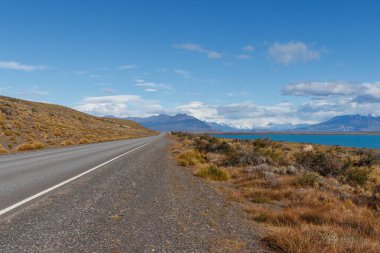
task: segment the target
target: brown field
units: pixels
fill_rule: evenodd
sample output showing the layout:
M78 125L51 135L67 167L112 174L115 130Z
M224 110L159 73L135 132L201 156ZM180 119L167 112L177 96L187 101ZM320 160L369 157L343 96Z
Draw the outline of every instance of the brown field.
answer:
M156 133L145 128L134 122L127 120L95 117L66 107L51 104L32 102L23 100L0 96L0 154L12 153L22 151L41 149L49 147L55 147L108 141L148 136L156 134Z
M231 201L237 202L255 224L264 228L262 239L269 247L278 252L300 253L329 252L380 252L380 151L326 146L276 142L268 140L243 141L218 139L206 136L175 133L174 137L175 141L172 148L174 158L178 159L180 165L190 167L196 176L204 178L214 186Z

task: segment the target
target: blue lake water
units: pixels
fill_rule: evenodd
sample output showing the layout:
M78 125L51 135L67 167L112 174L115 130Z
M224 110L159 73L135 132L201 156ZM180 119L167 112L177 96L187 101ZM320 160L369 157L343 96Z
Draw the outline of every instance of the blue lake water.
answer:
M376 149L380 149L380 135L372 134L356 134L292 134L272 134L213 134L213 136L222 138L237 139L245 139L249 140L261 138L268 138L274 141L296 142L301 143L308 143L326 145L338 145L347 147L364 148Z

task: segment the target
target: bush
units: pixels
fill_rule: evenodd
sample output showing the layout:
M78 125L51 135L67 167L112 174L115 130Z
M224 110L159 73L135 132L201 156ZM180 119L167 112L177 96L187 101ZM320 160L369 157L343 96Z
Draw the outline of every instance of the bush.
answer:
M263 223L269 220L267 219L269 218L267 214L263 213L261 213L259 214L253 218L253 220L259 223Z
M7 149L5 149L0 143L0 154L4 154L8 153Z
M220 181L225 181L229 179L230 177L230 176L226 170L218 168L215 166L208 166L198 170L195 174L196 176L213 180Z
M355 166L361 167L364 166L372 166L375 162L376 161L375 156L370 153L368 154L367 154L363 157L360 158L355 164Z
M319 151L313 152L300 152L295 154L295 158L297 163L305 168L316 172L324 176L332 175L334 176L338 175L345 166L339 157L335 156L331 153L328 153Z
M63 146L70 146L75 144L73 141L69 140L66 140L62 141L60 145Z
M184 166L193 166L200 163L204 163L205 161L205 160L200 153L196 150L189 150L180 154L178 158L179 165Z
M320 176L316 173L307 173L297 177L295 183L296 185L304 187L310 186L314 186L315 184L319 182L320 178Z
M218 139L219 138L212 137L205 135L203 135L195 140L195 145L197 149L201 152L208 153L208 152L213 153L223 153L225 154L231 151L231 146L226 141Z
M91 142L86 138L83 138L79 140L81 141L78 143L83 144L87 144Z
M233 150L227 154L227 155L224 161L224 164L229 166L244 165L258 165L266 162L266 158L259 153L252 149L239 149L237 150Z
M27 143L21 144L21 145L17 147L17 151L24 151L33 150L42 149L46 146L42 143L38 142L30 142L32 143Z
M371 172L370 169L366 168L352 168L348 170L347 171L345 176L350 183L355 185L364 186L367 182L368 181L370 172Z
M265 148L270 146L271 144L271 142L269 138L265 138L265 139L260 138L258 139L254 139L256 140L252 141L253 146L260 148Z

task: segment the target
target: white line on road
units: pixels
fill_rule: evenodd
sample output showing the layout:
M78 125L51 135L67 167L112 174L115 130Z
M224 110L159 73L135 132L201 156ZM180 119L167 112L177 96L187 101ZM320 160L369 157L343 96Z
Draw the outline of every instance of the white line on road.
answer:
M131 150L111 159L84 172L69 179L51 187L34 195L14 204L4 209L0 210L0 216L24 204L47 193L64 185L87 174L93 171L122 157L143 147L158 139L153 139L155 140L150 141L139 146Z

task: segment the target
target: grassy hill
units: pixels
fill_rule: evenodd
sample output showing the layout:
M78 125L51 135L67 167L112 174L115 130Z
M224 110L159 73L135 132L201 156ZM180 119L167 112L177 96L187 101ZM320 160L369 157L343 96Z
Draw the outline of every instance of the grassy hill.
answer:
M148 136L156 133L147 129L132 121L119 119L102 118L93 116L62 106L51 104L26 101L24 100L0 96L0 153L11 153L21 151L63 146L107 141Z

